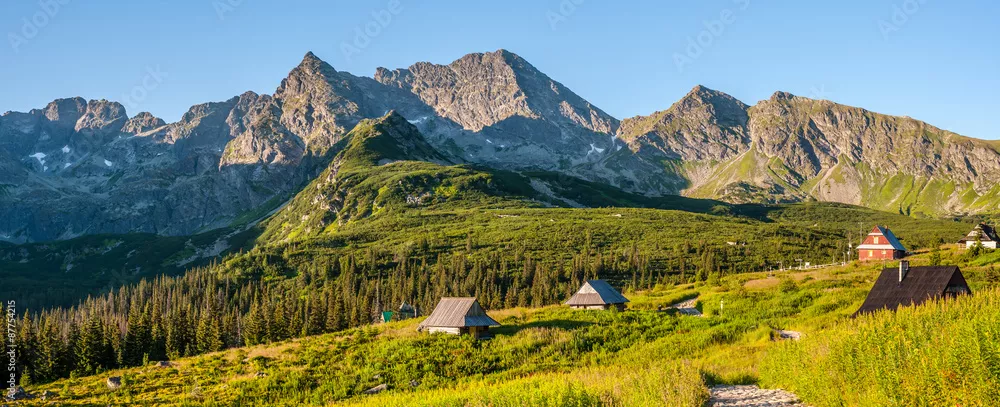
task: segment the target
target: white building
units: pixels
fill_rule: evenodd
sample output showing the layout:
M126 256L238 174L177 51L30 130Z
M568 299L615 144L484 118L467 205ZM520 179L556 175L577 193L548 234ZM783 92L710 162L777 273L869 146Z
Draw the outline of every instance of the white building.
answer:
M984 223L978 225L957 243L964 244L966 248L970 248L976 245L977 242L982 244L984 248L996 249L998 244L998 238L994 229L990 226Z

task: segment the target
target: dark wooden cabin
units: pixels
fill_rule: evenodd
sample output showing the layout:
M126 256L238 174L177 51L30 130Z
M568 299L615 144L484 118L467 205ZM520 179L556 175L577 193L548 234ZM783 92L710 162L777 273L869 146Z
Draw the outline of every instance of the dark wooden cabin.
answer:
M872 313L881 310L895 310L902 306L918 305L929 300L939 298L949 298L972 293L958 266L932 266L910 267L906 261L902 261L899 268L888 268L884 269L861 307L853 316L868 313Z

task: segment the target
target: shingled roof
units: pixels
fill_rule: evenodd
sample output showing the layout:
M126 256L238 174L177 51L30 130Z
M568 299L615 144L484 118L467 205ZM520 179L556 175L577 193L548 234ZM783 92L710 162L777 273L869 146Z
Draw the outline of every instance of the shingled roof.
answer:
M969 232L967 236L960 240L958 243L974 242L976 241L983 242L1000 241L994 229L990 226L986 224L978 224L973 230Z
M602 305L623 304L630 301L606 282L602 280L588 280L583 285L565 304L572 306L595 306Z
M957 266L926 266L922 267L909 267L902 280L899 278L900 270L896 268L888 268L884 269L861 307L853 316L878 311L883 309L894 310L901 306L918 305L930 299L944 296L948 287L961 287L970 292L964 277Z
M475 297L446 297L442 298L429 317L422 322L418 327L444 327L457 328L479 326L500 326L500 324L488 316Z
M876 226L868 236L883 236L885 243L872 244L864 243L858 246L858 249L863 250L893 250L906 251L906 249L888 227Z

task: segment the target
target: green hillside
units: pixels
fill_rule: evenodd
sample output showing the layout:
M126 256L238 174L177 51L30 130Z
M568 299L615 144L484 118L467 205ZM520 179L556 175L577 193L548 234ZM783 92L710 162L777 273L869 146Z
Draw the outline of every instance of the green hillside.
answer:
M696 405L705 398L705 383L757 382L764 352L772 346L771 329L823 330L835 325L856 308L875 275L872 266L854 265L769 277L766 272L800 264L842 263L848 247L874 224L889 225L910 250L922 252L956 240L972 228L971 222L925 219L841 204L736 205L681 197L652 198L626 193L612 187L547 172L514 173L446 162L404 118L394 113L361 122L338 146L330 167L262 223L187 238L107 237L48 245L0 247L1 261L19 268L9 273L39 291L2 293L24 299L17 337L24 351L19 369L32 391L59 392L60 404L129 403L192 405L321 405L339 401L388 405L646 405ZM505 325L491 342L415 335L415 320L371 327L374 316L405 301L427 311L443 296L474 296ZM585 279L603 278L627 290L635 311L618 314L576 313L558 307ZM966 258L946 252L945 260L971 265L970 278L976 290L993 285L990 255ZM708 318L687 318L654 309L697 296ZM106 271L92 274L58 267L72 249L89 256L76 262ZM110 393L100 380L122 371L127 385ZM363 390L384 383L394 390L384 395L362 397ZM178 360L177 368L153 368L149 361ZM181 274L176 269L197 253L199 260ZM33 276L29 267L46 269ZM73 308L46 308L69 303Z
M961 263L976 295L955 301L854 320L847 318L859 305L878 272L872 267L856 264L824 270L741 274L697 284L666 285L627 294L632 301L626 312L573 311L561 306L496 310L489 313L502 324L491 341L417 333L416 319L176 360L169 368L150 365L60 381L31 388L33 392L52 391L59 405L124 404L188 405L319 405L512 406L525 404L555 406L646 405L698 406L707 400L707 387L715 383L758 383L789 388L813 406L950 405L991 405L1000 400L995 385L997 368L996 316L1000 314L1000 277L991 267L975 267L973 259L959 252L935 252L946 263ZM656 309L693 297L705 317L687 316ZM777 340L776 328L802 332L803 340L792 343ZM105 376L123 376L124 388L112 391L103 384ZM896 363L923 365L900 378ZM865 390L856 394L829 391L832 385ZM366 395L365 390L386 383L387 393ZM912 259L918 265L931 261L931 254ZM919 355L902 351L910 346L919 346ZM938 392L908 391L935 387ZM856 353L858 346L871 351Z

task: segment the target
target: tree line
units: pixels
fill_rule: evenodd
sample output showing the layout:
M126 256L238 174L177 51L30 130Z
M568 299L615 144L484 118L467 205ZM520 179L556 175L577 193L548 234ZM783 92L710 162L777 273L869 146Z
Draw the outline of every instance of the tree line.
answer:
M637 243L594 249L588 236L580 251L558 258L534 259L535 253L524 250L477 252L471 237L450 251L433 251L422 245L410 253L389 253L360 248L347 253L327 253L312 247L257 248L245 253L231 255L217 264L193 269L178 277L159 276L81 301L78 306L23 313L18 320L16 339L21 383L41 383L75 375L89 375L116 368L142 365L152 361L169 360L242 346L264 344L376 323L382 311L396 309L403 302L416 306L422 315L428 314L442 296L475 296L486 309L541 306L563 302L587 279L604 278L627 290L647 289L659 284L704 281L714 275L757 270L768 265L764 256L744 247L714 247L703 243L682 242L671 248L658 248L656 258Z

